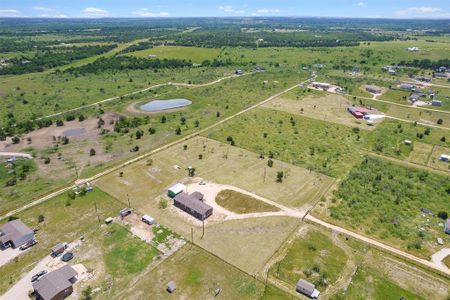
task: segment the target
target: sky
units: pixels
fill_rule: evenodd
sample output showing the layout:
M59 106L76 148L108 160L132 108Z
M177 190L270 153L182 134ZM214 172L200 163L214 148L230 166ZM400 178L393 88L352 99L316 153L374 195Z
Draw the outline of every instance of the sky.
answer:
M129 0L125 1L121 0L0 0L0 17L35 17L58 18L93 18L116 17L136 17L147 18L170 17L199 17L274 16L344 17L383 18L417 18L450 19L450 0L310 0Z

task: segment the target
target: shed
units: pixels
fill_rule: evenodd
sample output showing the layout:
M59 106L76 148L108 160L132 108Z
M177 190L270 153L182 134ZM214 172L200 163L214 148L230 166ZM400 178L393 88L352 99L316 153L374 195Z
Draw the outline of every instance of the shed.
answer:
M148 215L143 215L141 219L141 221L149 225L152 225L156 223L155 219Z
M129 207L122 209L119 214L122 218L123 218L131 214L132 210L131 212L131 208L127 208Z
M405 83L403 83L399 85L400 89L410 90L415 88L417 87L413 84Z
M213 214L213 208L209 205L197 199L186 193L180 193L174 197L174 206L182 210L196 218L203 221Z
M296 291L305 295L313 299L317 299L319 297L320 293L319 291L315 289L315 285L305 280L301 279L297 282L296 289Z
M439 100L437 100L433 99L431 103L433 107L434 106L442 106L442 102Z
M113 218L111 217L109 217L105 219L105 223L108 224L112 223L113 222Z
M67 297L74 291L72 285L77 279L78 274L70 265L66 265L58 269L47 274L37 281L33 283L33 288L39 299L48 300L56 300L63 299Z
M166 289L169 293L173 293L176 289L176 285L174 281L170 281L167 285Z
M9 222L3 225L0 229L0 248L10 248L8 247L16 248L34 240L34 231L27 227L21 220L17 219Z
M186 186L180 183L178 183L168 189L168 196L172 198L173 198L177 195L183 192L186 188Z
M60 243L51 248L51 256L55 257L61 254L67 249L68 245L68 244L64 242L65 243Z
M403 144L407 145L411 145L412 141L407 139L406 138L403 142Z

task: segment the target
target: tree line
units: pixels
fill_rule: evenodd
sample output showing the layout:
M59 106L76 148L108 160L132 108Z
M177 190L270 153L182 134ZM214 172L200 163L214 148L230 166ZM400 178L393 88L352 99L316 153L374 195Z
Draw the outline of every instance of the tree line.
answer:
M399 65L401 66L405 66L418 68L423 69L430 69L435 70L441 67L443 67L450 68L450 59L441 59L436 61L432 61L429 59L424 59L420 60L416 59L412 61L400 61Z

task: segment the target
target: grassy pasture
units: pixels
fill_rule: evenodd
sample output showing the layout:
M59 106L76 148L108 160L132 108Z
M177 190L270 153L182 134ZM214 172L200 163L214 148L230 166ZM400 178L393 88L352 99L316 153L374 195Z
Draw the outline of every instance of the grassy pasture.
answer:
M423 165L427 165L430 156L433 149L433 146L431 145L418 142L414 143L413 149L408 158L408 160L414 163L420 164Z
M332 176L340 176L346 173L359 159L358 149L362 144L366 133L354 131L346 126L338 125L271 109L261 108L243 115L211 131L207 136L225 142L231 136L236 146L267 155L271 153L278 159Z
M415 142L425 143L431 145L450 146L450 137L447 130L436 128L429 129L429 135L425 134L427 127L420 125L414 126L414 123L408 123L395 120L386 119L375 130L368 134L365 146L369 151L372 151L396 158L404 159L408 158L414 146ZM405 139L411 140L413 143L413 147L402 144ZM445 142L441 141L442 137L445 137Z
M331 222L379 239L388 244L413 253L420 256L426 257L439 249L435 241L437 237L443 237L442 227L437 226L442 220L436 217L425 215L421 212L421 208L426 208L436 214L441 211L450 211L450 205L447 200L449 184L447 176L402 166L375 158L367 157L360 166L356 166L341 184L329 206L329 213L319 209L315 211Z
M205 60L211 61L218 57L221 50L216 48L204 48L194 47L172 46L158 46L160 47L151 48L143 50L127 53L126 55L130 55L143 58L147 58L151 55L156 55L160 59L184 59L188 61L190 60L194 63L201 63Z
M97 215L95 211L94 202L96 203L99 219L103 220L108 217L117 215L123 205L114 200L110 196L98 189L94 189L94 191L86 194L84 197L79 197L69 202L68 196L64 194L25 211L16 216L31 228L38 228L39 230L36 236L38 244L25 253L19 256L17 262L12 262L0 267L0 295L4 292L26 272L32 268L38 261L48 255L51 247L61 242L71 242L77 240L81 235L85 235L86 243L90 244L94 244L100 247L104 236L97 220ZM38 223L38 217L41 213L44 217L44 222ZM75 260L78 261L78 251L75 254ZM88 261L87 267L92 266Z
M450 171L450 165L448 162L440 161L439 158L441 154L447 154L447 156L450 152L450 147L437 146L436 145L430 155L430 160L429 158L428 165L431 167L445 171Z
M130 299L141 299L150 294L156 299L170 299L174 297L181 299L195 299L199 298L206 299L213 298L215 289L222 288L219 297L225 299L290 299L289 295L273 286L270 285L264 295L264 284L196 246L187 245L180 249L176 253L154 269L147 276L139 278L135 284L117 295L118 297ZM173 280L176 284L178 289L172 294L167 293L165 289L168 282Z
M270 212L279 211L279 208L256 199L248 195L243 194L232 190L222 190L216 197L215 202L219 205L230 211L240 214L252 213L263 212Z

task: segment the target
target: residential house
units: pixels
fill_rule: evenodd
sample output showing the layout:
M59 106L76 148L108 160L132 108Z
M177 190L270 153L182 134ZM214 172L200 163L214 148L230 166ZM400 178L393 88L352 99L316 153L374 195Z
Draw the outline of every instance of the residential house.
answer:
M37 300L60 300L65 298L72 294L73 290L72 284L76 282L78 273L70 265L66 265L58 269L49 273L42 277L37 281L33 283L33 289Z
M21 220L17 219L9 222L3 225L0 229L0 249L9 248L9 247L16 248L34 240L34 231L27 227Z
M317 82L313 81L315 82L312 82L312 86L315 88L320 88L326 90L330 88L331 86L331 84L327 83Z
M316 288L315 290L315 285L305 280L301 279L297 282L296 289L296 291L305 295L313 299L317 299L319 297L320 293Z
M178 194L174 198L174 206L188 213L199 220L203 221L213 214L213 208L209 205L203 202L196 198L192 197L193 196L183 192Z
M417 76L416 78L415 76L415 80L423 82L431 82L432 78L430 77L421 76Z
M416 85L407 83L403 83L401 84L400 84L399 88L402 89L407 90L411 90L416 88Z
M373 94L380 94L382 91L382 89L376 86L370 85L368 86L366 86L366 91L367 91Z

